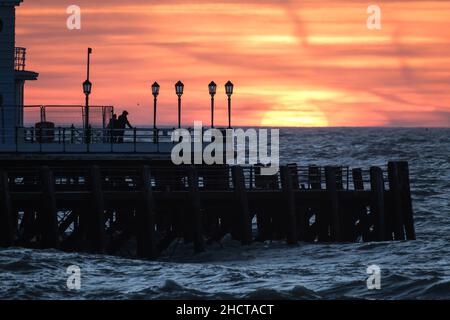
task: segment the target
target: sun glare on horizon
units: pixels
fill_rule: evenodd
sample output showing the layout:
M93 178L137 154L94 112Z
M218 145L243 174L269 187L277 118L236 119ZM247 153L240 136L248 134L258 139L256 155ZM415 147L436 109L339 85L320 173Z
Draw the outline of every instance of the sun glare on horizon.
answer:
M272 127L323 127L329 125L328 121L320 112L300 111L271 110L263 114L261 122L261 126Z

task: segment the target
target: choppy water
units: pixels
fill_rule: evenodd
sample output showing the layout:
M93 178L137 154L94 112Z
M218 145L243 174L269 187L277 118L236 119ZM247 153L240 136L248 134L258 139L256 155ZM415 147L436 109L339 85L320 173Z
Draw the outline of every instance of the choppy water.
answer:
M285 129L280 132L281 154L283 162L297 162L302 165L313 164L340 164L367 168L373 165L385 165L388 160L408 160L410 165L417 237L418 241L375 243L338 244L301 244L291 248L282 243L256 243L244 249L236 242L225 240L222 248L212 247L205 253L194 255L191 249L180 244L171 248L168 254L156 262L133 260L116 257L84 254L63 253L51 250L43 251L13 248L0 250L0 298L41 299L106 299L250 298L276 298L297 299L320 298L433 299L450 299L450 129L386 129L372 128L350 129ZM70 265L77 265L82 268L81 291L69 291L66 286L66 268ZM366 267L375 263L381 267L381 290L368 290L366 286Z

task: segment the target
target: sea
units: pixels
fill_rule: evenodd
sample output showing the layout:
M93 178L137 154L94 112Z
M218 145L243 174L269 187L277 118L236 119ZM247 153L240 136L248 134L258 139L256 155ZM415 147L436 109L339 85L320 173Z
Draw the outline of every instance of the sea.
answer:
M204 253L194 254L191 246L177 241L156 262L103 255L80 253L66 253L54 250L36 250L17 248L0 249L0 299L390 299L450 299L450 128L294 128L280 130L280 154L282 163L295 162L304 167L310 164L360 167L366 170L375 165L385 167L389 160L409 160L414 215L417 240L407 241L359 243L303 243L293 246L277 241L253 244L245 247L227 237L219 244L211 244ZM68 286L69 266L76 266L80 272L80 287ZM373 286L373 272L373 265L379 268L379 286Z

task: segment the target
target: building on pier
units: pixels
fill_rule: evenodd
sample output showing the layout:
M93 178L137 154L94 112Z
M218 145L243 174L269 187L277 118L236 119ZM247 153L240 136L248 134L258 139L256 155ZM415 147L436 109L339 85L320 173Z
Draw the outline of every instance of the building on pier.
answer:
M26 49L21 47L16 47L15 40L15 13L16 7L20 5L23 0L0 0L0 75L0 104L1 110L0 115L3 144L11 144L15 142L16 138L16 127L23 127L24 99L24 90L25 82L31 80L37 80L38 73L26 70Z

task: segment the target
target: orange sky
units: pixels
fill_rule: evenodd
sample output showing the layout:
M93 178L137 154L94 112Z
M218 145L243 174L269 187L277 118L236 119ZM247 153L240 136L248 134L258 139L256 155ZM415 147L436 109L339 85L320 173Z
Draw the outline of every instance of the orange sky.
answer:
M94 49L91 75L94 86L91 98L93 104L113 105L119 110L128 109L131 123L152 124L152 99L150 87L155 80L162 86L159 101L159 123L172 124L177 120L174 84L179 78L186 84L183 98L183 122L190 125L195 120L202 120L208 125L210 103L207 86L212 79L220 85L216 99L216 123L226 124L226 98L223 85L228 79L236 83L233 98L233 125L315 126L450 126L450 1L373 1L382 8L382 31L370 31L366 27L368 1L294 0L226 0L172 0L167 1L137 0L124 1L114 0L26 0L17 11L17 46L26 46L28 51L27 68L40 73L39 81L27 84L26 104L83 104L81 84L85 79L86 48L90 45ZM66 29L66 7L74 3L82 8L82 30Z

